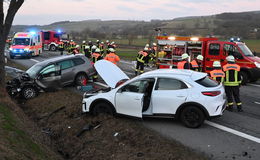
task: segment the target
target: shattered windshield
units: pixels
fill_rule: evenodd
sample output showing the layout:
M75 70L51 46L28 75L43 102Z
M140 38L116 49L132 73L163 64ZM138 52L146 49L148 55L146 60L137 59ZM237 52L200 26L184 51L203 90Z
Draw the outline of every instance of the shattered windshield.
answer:
M241 49L245 56L254 56L250 49L244 44L238 44L238 47Z
M26 71L26 73L28 73L31 78L35 78L37 74L42 68L44 66L39 65L35 65L33 66Z
M15 38L13 41L13 45L29 45L30 43L30 39L28 38Z

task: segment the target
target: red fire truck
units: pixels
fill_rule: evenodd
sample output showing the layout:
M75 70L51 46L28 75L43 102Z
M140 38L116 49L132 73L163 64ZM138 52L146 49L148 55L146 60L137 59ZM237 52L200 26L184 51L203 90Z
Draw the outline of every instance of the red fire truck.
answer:
M228 55L232 55L236 58L236 62L241 68L242 81L245 83L249 81L256 81L260 76L260 58L254 55L246 45L246 44L242 42L238 42L220 41L216 38L196 37L189 37L167 36L157 36L158 43L157 62L158 68L176 68L177 63L181 60L181 55L184 53L188 53L192 61L196 56L200 54L204 56L203 67L203 71L209 73L213 68L213 62L217 60L221 62L222 66L227 63L226 58Z
M42 36L40 37L42 37L43 47L44 50L56 51L58 47L58 42L63 38L61 37L65 35L64 32L60 31L61 30L56 31L52 31L51 30L47 31L41 31Z

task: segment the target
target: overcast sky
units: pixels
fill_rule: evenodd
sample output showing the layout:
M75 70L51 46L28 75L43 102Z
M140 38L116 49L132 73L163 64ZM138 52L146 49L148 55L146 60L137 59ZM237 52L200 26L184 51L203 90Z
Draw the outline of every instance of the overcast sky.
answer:
M14 20L14 24L36 24L40 25L53 23L54 22L68 20L73 21L93 19L112 20L140 20L163 19L171 19L179 17L194 16L211 15L226 12L239 12L260 10L260 0L109 0L40 0L25 0L25 2L18 12Z

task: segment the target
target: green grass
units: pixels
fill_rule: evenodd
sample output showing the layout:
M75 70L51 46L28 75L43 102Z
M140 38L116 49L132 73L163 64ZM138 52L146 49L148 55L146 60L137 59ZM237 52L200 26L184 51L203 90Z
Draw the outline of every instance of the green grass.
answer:
M139 50L135 49L127 49L119 48L117 49L116 50L117 55L121 58L121 59L134 61Z
M28 159L28 157L30 157L36 159L46 159L45 153L43 151L39 145L33 142L29 135L26 133L21 129L21 125L8 108L3 106L4 105L0 105L0 125L2 129L0 131L0 137L4 139L6 144L2 147L8 148L9 150L11 149L14 154L10 155L6 154L7 159L8 158L15 159Z
M256 51L254 52L260 53L260 40L244 40L244 41L246 44L251 50L252 51Z

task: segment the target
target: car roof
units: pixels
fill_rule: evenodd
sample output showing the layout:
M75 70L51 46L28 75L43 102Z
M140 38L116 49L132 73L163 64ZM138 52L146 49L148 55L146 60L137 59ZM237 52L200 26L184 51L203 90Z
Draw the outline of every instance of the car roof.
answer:
M177 77L182 76L189 77L194 80L194 81L205 77L206 76L208 75L205 73L198 72L190 70L182 69L159 69L151 71L144 73L139 76L143 78L148 77L152 77L150 76L155 77L162 76Z
M83 54L79 54L77 55L68 55L60 56L48 59L41 62L38 62L37 65L45 65L56 62L62 60L70 59L73 58L85 56Z

